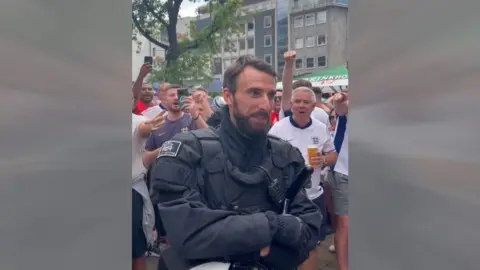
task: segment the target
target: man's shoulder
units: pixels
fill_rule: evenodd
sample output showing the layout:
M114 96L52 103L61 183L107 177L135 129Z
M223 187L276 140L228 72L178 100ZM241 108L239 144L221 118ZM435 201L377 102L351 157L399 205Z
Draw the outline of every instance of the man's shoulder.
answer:
M316 129L324 129L328 128L326 124L319 120L314 118L312 118L312 127L314 127Z
M329 117L328 113L326 112L322 109L318 107L315 107L313 112L314 116L315 117L320 120L320 118L323 122L324 119L328 119Z
M182 132L175 135L169 140L164 143L161 148L159 153L159 157L165 156L176 157L181 154L185 154L189 155L192 153L201 154L202 150L201 140L215 140L220 138L215 129L199 129L186 132Z
M142 115L137 115L132 113L132 124L135 129L140 123L148 120L149 119Z
M286 118L281 119L273 125L277 127L275 128L285 128L287 126L291 126L290 122L289 117L284 117Z
M180 155L185 155L184 152L196 151L198 140L191 132L182 132L174 135L171 139L164 142L161 147L159 151L158 157L176 157Z
M268 134L267 137L269 139L271 146L273 150L278 152L279 150L283 152L287 152L291 151L291 149L295 148L290 142L282 138L275 135Z
M322 108L316 107L314 108L314 112L322 115L327 115L328 117L328 113L323 110Z
M274 161L274 163L280 167L283 167L291 163L296 163L303 164L304 162L303 157L299 149L295 147L289 142L278 137L270 135L268 135L269 140L272 153L272 157Z

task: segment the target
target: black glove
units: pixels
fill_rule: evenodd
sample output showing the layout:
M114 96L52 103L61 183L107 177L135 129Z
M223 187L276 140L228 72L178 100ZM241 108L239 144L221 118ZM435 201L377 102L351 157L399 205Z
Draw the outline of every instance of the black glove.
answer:
M303 225L300 219L294 216L290 215L278 215L273 212L267 211L265 214L269 222L270 227L272 232L273 239L282 245L294 248L299 248L303 244L303 240L301 239L302 229Z
M295 249L281 246L277 244L272 244L270 247L270 253L265 257L261 258L260 262L266 266L270 269L281 270L292 270L297 269L298 265L305 259L299 256L298 252Z

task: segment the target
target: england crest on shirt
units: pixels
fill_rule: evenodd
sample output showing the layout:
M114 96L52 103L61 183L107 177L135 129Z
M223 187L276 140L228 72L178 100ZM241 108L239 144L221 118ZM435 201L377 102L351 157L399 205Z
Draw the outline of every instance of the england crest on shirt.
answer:
M319 144L319 137L317 136L311 136L312 144L317 145Z

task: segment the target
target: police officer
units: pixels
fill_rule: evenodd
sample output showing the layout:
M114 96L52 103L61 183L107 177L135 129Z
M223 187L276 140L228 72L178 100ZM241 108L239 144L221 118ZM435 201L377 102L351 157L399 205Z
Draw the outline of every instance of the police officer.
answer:
M305 166L305 162L299 151L287 142L266 135L269 128L269 115L275 94L275 73L270 66L261 60L248 56L242 56L225 72L223 94L226 104L222 109L224 116L218 129L206 129L178 134L171 140L164 143L152 171L152 201L158 208L169 242L181 257L192 264L196 262L221 259L233 262L255 260L270 269L280 270L287 269L294 269L307 259L309 252L313 250L316 244L315 237L320 231L322 216L302 189L291 203L289 215L281 215L281 206L271 190L284 191L293 183L296 177Z

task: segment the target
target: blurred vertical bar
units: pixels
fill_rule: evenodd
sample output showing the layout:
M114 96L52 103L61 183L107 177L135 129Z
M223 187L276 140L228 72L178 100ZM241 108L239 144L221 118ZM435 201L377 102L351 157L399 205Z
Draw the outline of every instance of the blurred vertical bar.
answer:
M130 236L130 181L126 180L131 173L130 160L131 138L129 133L131 100L131 1L2 0L0 4L0 221L0 269L127 269L131 267Z
M479 16L480 2L472 0L450 1L443 0L397 1L350 1L349 58L349 87L351 103L350 123L350 199L349 250L351 270L386 269L390 270L419 269L450 269L479 270L480 216L480 145L478 141L480 108L478 104L480 80L480 59L478 51L480 47Z

